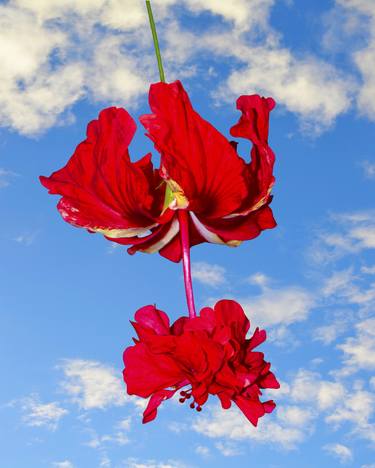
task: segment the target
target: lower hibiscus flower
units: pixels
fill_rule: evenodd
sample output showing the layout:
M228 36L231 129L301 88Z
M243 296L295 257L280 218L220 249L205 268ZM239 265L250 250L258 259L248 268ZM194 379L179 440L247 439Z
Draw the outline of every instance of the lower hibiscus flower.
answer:
M270 364L265 361L263 353L253 350L266 340L266 331L256 329L251 338L246 338L250 323L241 306L233 300L221 300L212 308L203 308L199 316L194 318L182 317L171 325L167 315L153 306L146 306L136 312L133 324L138 336L134 341L135 345L126 349L124 353L125 368L123 374L128 394L150 399L143 415L143 422L146 423L156 418L159 405L180 390L180 402L190 401L190 406L200 412L209 395L216 395L220 400L223 409L228 409L233 401L255 427L263 414L272 412L276 405L272 400L261 402L262 389L271 388L276 389L280 386L274 375L270 370Z

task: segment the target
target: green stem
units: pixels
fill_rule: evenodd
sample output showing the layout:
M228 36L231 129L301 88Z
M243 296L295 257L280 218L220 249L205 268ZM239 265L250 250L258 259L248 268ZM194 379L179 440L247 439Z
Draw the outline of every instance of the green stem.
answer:
M155 51L156 56L158 65L159 73L161 82L166 82L165 78L160 51L157 34L156 28L153 16L150 0L146 0L146 5L152 34Z

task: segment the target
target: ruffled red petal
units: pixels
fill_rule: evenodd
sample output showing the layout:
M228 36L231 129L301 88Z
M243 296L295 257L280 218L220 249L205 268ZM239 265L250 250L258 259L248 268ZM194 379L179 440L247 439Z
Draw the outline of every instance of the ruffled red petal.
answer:
M183 379L183 373L181 369L172 357L167 354L153 354L150 349L142 342L126 349L124 353L124 360L125 368L123 372L123 376L127 386L127 391L130 395L134 394L145 398L156 392L175 385Z
M242 307L236 302L232 300L220 300L214 307L216 323L218 325L225 325L229 327L232 331L232 337L237 341L241 343L245 340L246 335L250 327L250 322L244 312Z
M173 390L162 390L152 395L145 410L143 414L143 421L142 419L143 424L150 422L156 418L157 414L157 410L161 403L166 400L174 396L174 395L178 389Z
M172 179L180 186L189 202L189 210L214 218L221 217L231 213L240 207L248 192L243 175L245 168L245 163L238 155L228 140L209 123L202 118L192 107L188 96L180 82L176 81L170 84L158 83L151 85L149 96L150 107L153 114L145 115L140 118L156 148L161 154L161 176L166 180Z
M212 220L201 219L202 224L213 233L220 237L225 243L234 240L240 241L249 240L257 237L264 229L271 229L277 226L273 216L272 211L268 206L264 206L259 209L246 215L241 215L231 218Z
M166 313L157 309L154 305L150 305L140 308L135 314L135 319L138 323L144 327L152 330L156 334L160 335L164 335L169 334L169 330L170 326L169 318Z
M112 107L101 111L98 119L91 122L87 128L87 139L79 144L66 166L54 173L49 177L40 177L41 183L53 194L58 194L62 196L58 206L60 212L64 219L75 226L86 228L94 232L98 230L123 230L135 228L144 228L153 224L158 215L158 205L163 195L160 191L155 191L158 181L158 177L154 172L151 161L151 155L146 156L136 163L131 163L128 152L128 147L134 135L136 128L135 122L124 109Z
M251 351L258 346L263 343L266 339L266 331L264 330L259 330L259 327L257 327L252 337L249 339L247 348Z
M273 168L275 156L268 144L269 118L269 114L275 106L275 101L271 98L266 98L255 95L239 97L237 101L237 107L242 113L238 123L231 128L230 133L234 136L249 139L253 144L251 152L251 161L247 168L246 177L249 189L249 198L241 208L246 211L253 210L254 205L259 207L270 201L269 198L270 191L274 183Z
M260 417L264 416L265 412L265 408L264 408L262 403L258 400L249 399L240 395L235 397L234 401L239 408L249 421L255 426L257 426L258 420ZM269 408L268 404L266 408Z

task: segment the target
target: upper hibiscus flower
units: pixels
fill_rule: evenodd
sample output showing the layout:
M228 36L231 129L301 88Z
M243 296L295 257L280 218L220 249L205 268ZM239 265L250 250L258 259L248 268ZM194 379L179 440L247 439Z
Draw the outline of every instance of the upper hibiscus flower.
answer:
M125 368L123 373L128 393L146 398L151 397L143 416L144 424L156 418L158 406L165 400L171 398L179 389L181 395L180 402L191 401L190 406L200 411L203 404L207 401L209 394L218 396L224 409L228 409L233 401L240 409L252 424L256 426L258 419L266 413L272 412L276 405L272 400L260 402L261 389L270 388L279 388L279 384L270 369L270 364L264 361L264 354L253 350L266 339L266 333L257 328L251 338L246 338L250 323L239 304L230 300L221 300L212 308L203 308L199 317L193 318L182 317L171 326L167 315L153 306L146 306L136 312L134 326L138 336L134 346L127 348L124 353Z
M140 120L161 156L160 168L156 171L152 166L150 153L134 163L130 160L128 148L136 130L136 123L124 109L114 107L103 110L97 119L88 124L86 140L79 144L67 165L49 177L40 177L41 182L51 193L61 195L58 208L64 220L78 227L101 233L110 240L130 246L129 253L140 251L151 253L157 252L173 261L180 261L181 255L177 210L188 210L190 246L205 242L235 246L246 240L254 238L264 229L273 228L276 224L269 206L274 179L273 174L274 155L268 144L269 114L275 104L272 98L263 98L257 95L241 96L236 103L243 115L231 131L232 136L249 139L253 144L250 163L246 163L237 153L235 143L228 140L193 109L188 96L180 81L168 84L160 82L150 86L149 101L152 114L142 116Z

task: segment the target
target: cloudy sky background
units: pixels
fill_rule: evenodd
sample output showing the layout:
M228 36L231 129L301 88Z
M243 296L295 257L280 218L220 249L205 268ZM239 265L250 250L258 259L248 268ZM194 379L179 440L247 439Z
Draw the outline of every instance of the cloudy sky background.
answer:
M130 344L132 333L129 321L138 307L155 302L173 318L186 313L181 268L155 255L128 256L124 250L96 235L89 235L62 222L55 208L57 198L48 195L36 179L61 167L84 137L86 125L104 106L124 106L136 117L147 112L147 93L150 82L159 80L143 0L16 0L0 3L0 209L2 224L0 235L0 359L2 374L0 393L0 465L9 468L172 468L257 466L275 468L351 466L357 468L374 468L375 338L375 236L374 205L375 163L373 142L375 115L375 5L373 0L347 0L304 2L289 0L153 0L167 79L182 79L198 111L225 134L238 117L234 102L238 95L257 93L274 97L278 105L272 115L270 143L277 155L275 196L272 206L279 226L234 250L205 244L192 250L197 301L200 307L222 298L235 298L245 307L253 326L267 327L269 340L262 346L283 386L272 394L279 407L254 430L236 410L223 411L213 398L200 415L172 401L165 405L154 424L140 425L143 402L126 396L121 378L123 349ZM152 149L141 128L130 149L134 160ZM250 147L240 142L239 149L245 157Z

